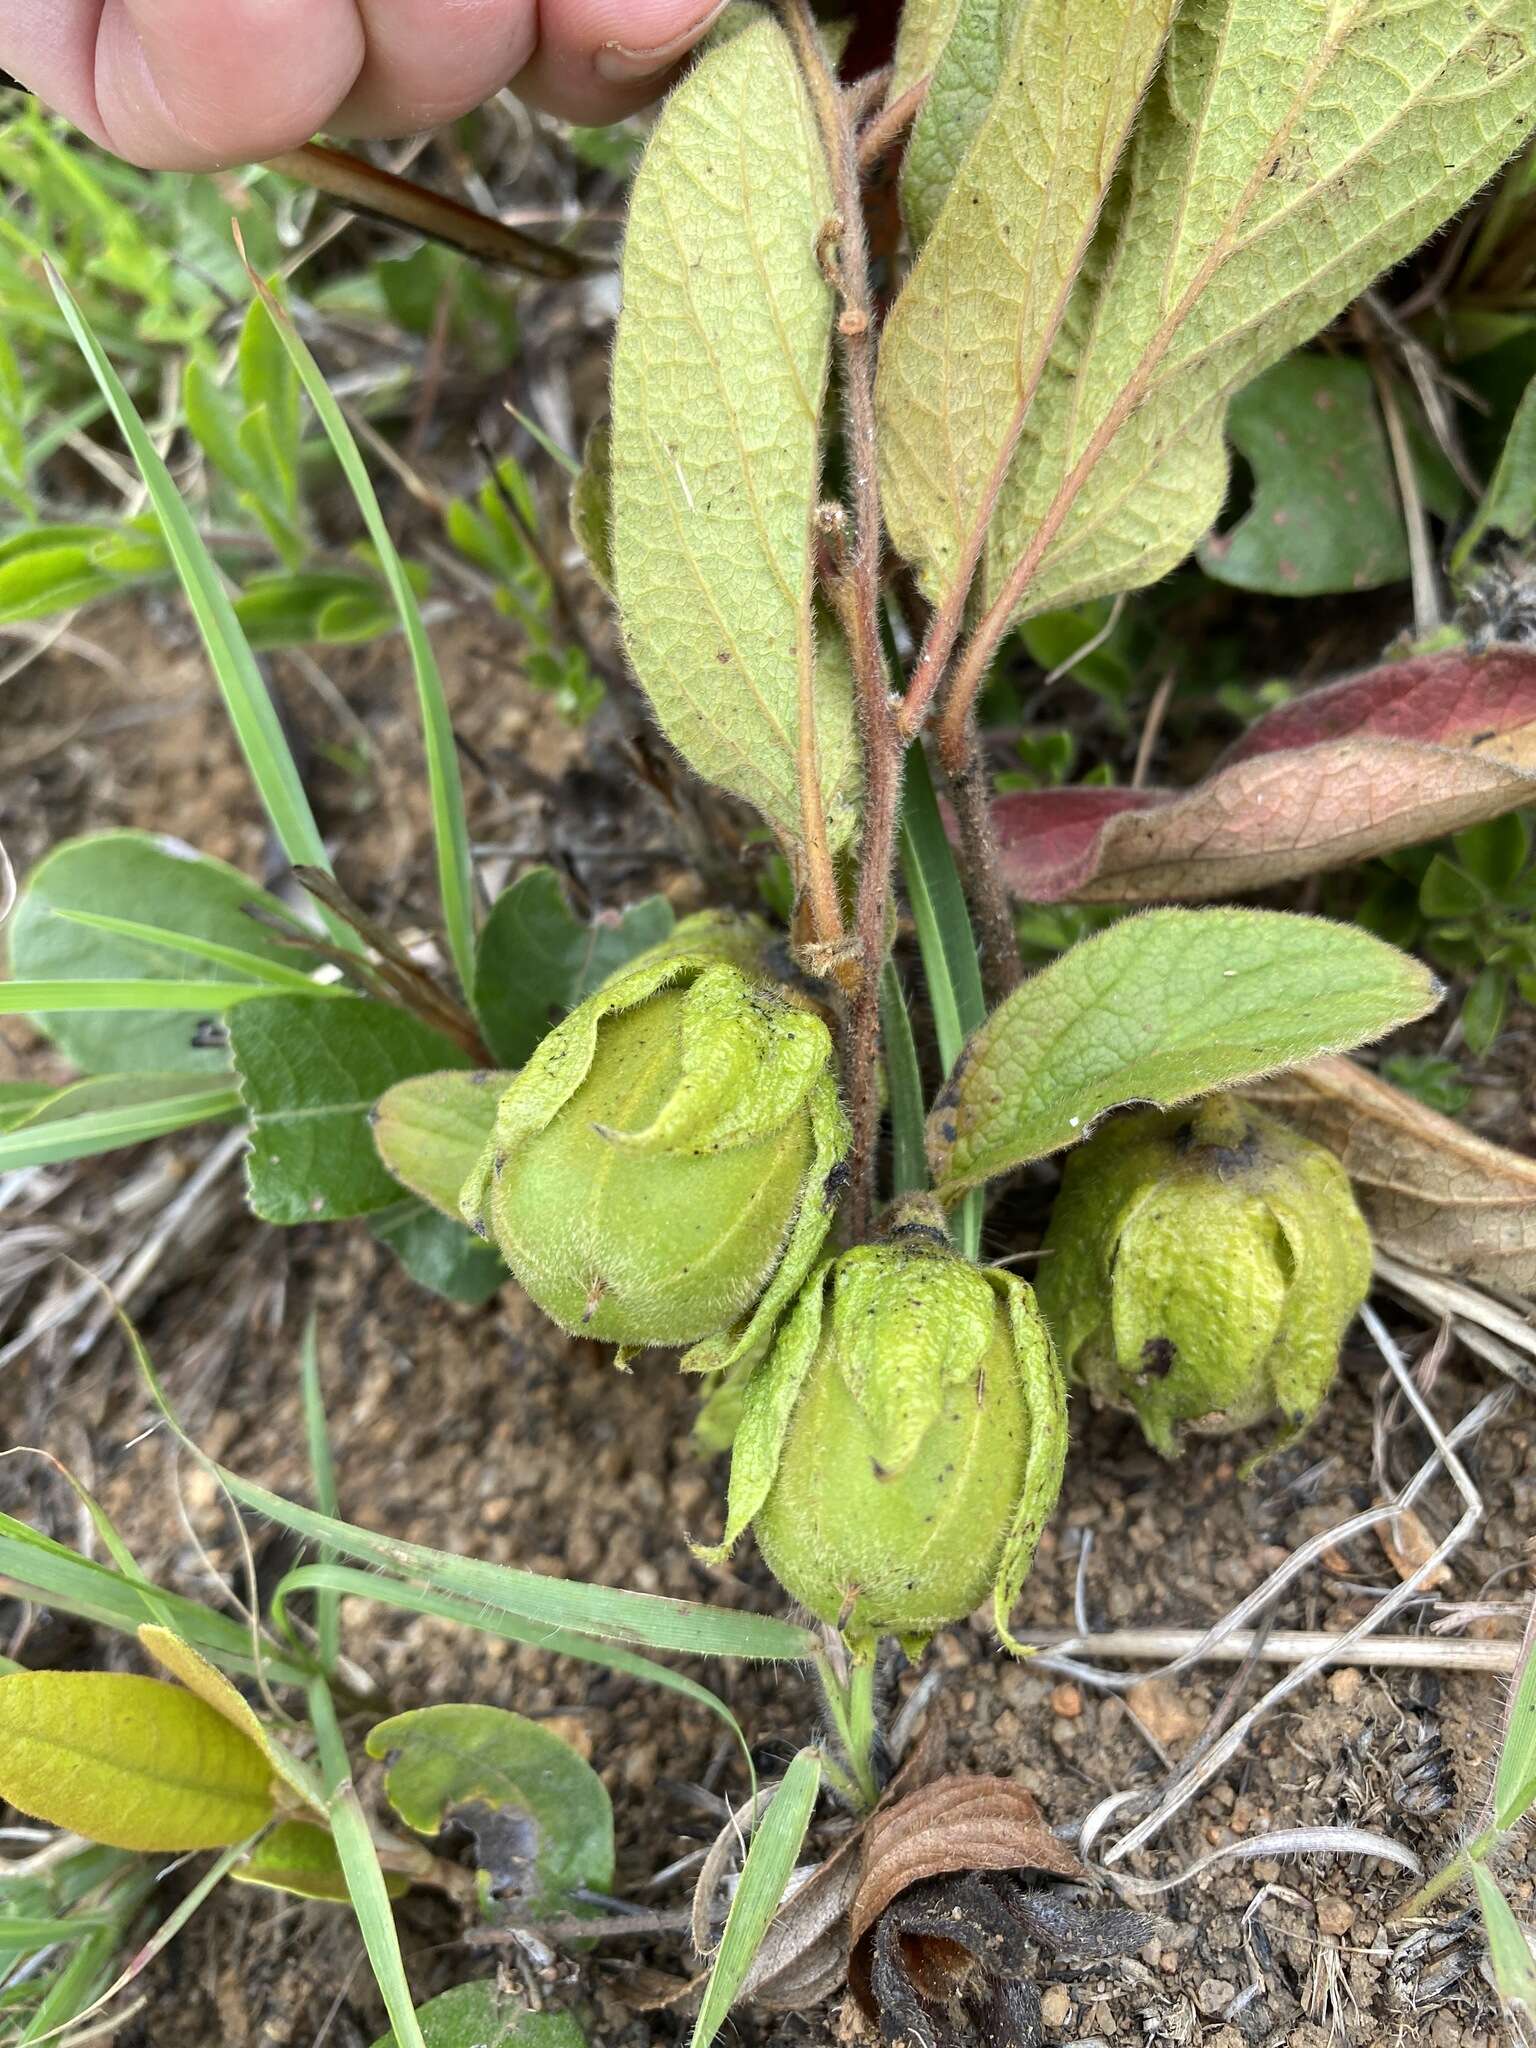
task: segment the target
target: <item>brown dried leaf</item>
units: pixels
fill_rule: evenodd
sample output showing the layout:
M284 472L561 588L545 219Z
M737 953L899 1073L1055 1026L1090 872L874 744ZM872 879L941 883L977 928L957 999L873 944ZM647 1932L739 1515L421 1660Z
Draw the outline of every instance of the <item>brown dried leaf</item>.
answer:
M1049 1829L1037 1801L1022 1785L1001 1777L946 1775L875 1814L865 1831L862 1867L850 1921L854 1948L895 1898L919 1881L957 1872L1032 1869L1070 1880L1083 1881L1087 1875L1078 1859Z
M1247 1092L1335 1152L1349 1174L1380 1249L1407 1263L1516 1294L1536 1293L1536 1161L1477 1137L1346 1058L1328 1058L1256 1084Z
M862 1870L861 1848L867 1830L856 1828L787 1900L769 1928L738 1995L738 2003L751 2003L760 2010L797 2011L816 2006L834 1993L846 1977L850 1945L848 1915ZM943 1730L930 1718L889 1785L869 1826L928 1782L941 1766L945 1745ZM688 2006L702 1994L708 1970L686 1980L650 1968L630 1977L619 1994L633 2010L655 2011Z
M1429 1563L1439 1545L1417 1513L1411 1507L1401 1511L1393 1522L1380 1524L1376 1532L1382 1548L1401 1580L1406 1582ZM1449 1564L1443 1561L1422 1583L1421 1591L1433 1591L1449 1582L1453 1575Z
M993 805L1008 886L1025 900L1131 902L1208 899L1279 883L1468 827L1536 799L1536 650L1502 644L1477 653L1461 648L1378 667L1298 698L1260 720L1203 782L1188 792L1074 788L1007 795Z

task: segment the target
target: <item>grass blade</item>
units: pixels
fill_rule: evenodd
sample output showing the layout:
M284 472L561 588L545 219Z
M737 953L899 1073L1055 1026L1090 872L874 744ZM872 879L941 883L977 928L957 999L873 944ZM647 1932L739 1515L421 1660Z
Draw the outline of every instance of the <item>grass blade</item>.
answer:
M475 949L472 861L463 790L452 726L439 667L413 590L405 572L354 437L319 368L284 307L259 276L247 265L254 287L263 302L336 455L363 518L402 625L411 658L422 722L442 911L449 950L466 997L473 1001Z
M908 750L904 780L900 847L903 876L916 927L943 1072L950 1072L967 1038L983 1023L986 1013L976 946L962 887L939 809L927 761L920 744ZM979 1254L984 1192L978 1188L965 1196L955 1211L953 1227L959 1248L973 1260Z
M671 1691L710 1711L723 1721L742 1748L750 1777L753 1771L750 1751L738 1721L723 1701L702 1684L651 1659L608 1643L495 1614L484 1606L347 1565L326 1563L296 1567L280 1581L271 1599L273 1624L282 1627L287 1599L301 1592L360 1598L405 1611L446 1619L478 1632L605 1667Z
M339 1511L335 1470L320 1379L315 1313L312 1309L306 1320L301 1346L301 1387L308 1451L317 1504L322 1512L334 1517ZM321 1665L328 1675L334 1671L339 1654L339 1592L323 1585L316 1587L316 1632ZM319 1552L323 1564L333 1563L334 1555L327 1546Z
M327 1790L326 1806L331 1830L371 1968L400 2048L426 2048L404 1968L393 1912L376 1850L358 1797L330 1690L324 1679L316 1678L309 1687L308 1704Z
M274 705L222 579L163 460L130 397L64 281L50 261L46 270L54 295L139 470L191 608L257 790L288 861L330 871L329 859ZM360 951L360 942L350 928L322 909L325 924L348 951Z
M271 990L257 982L142 980L112 978L96 980L24 980L0 981L0 1016L111 1010L220 1012L235 1003L271 995Z
M157 1102L145 1102L110 1110L85 1113L0 1134L0 1173L97 1155L174 1132L200 1122L239 1116L243 1107L239 1089L232 1084L199 1090L181 1090Z
M1471 1872L1487 1936L1490 1966L1500 1997L1507 2004L1536 2015L1536 1967L1525 1932L1518 1923L1495 1877L1480 1863L1473 1864Z
M1501 1832L1516 1826L1536 1801L1536 1600L1532 1604L1522 1641L1518 1674L1507 1705L1495 1777L1492 1804L1493 1825Z
M780 1905L800 1851L820 1787L821 1759L816 1751L804 1748L795 1756L753 1836L691 2038L691 2048L708 2048L718 2033Z
M889 1087L893 1145L893 1196L924 1189L930 1185L924 1140L925 1106L920 1069L905 997L894 962L888 957L882 972L881 995L882 1040Z
M54 909L52 914L64 922L120 936L156 949L177 953L222 966L286 992L322 998L342 996L350 992L342 983L319 983L304 971L210 940L129 919L77 910Z
M815 1654L816 1640L807 1630L769 1616L729 1611L648 1594L556 1579L380 1535L301 1507L216 1465L210 1467L241 1505L319 1544L325 1544L398 1577L413 1579L437 1591L478 1603L519 1623L622 1644L694 1655L797 1661Z
M144 1624L164 1623L221 1669L239 1675L253 1675L256 1669L248 1625L159 1587L147 1591L119 1571L83 1557L8 1516L0 1514L0 1583L9 1594L135 1637ZM304 1685L312 1675L312 1665L275 1648L262 1658L263 1669L273 1683Z

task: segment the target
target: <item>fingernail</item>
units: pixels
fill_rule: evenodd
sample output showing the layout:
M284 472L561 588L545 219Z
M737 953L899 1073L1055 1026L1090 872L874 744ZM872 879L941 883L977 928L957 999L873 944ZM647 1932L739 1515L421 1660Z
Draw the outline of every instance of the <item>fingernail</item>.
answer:
M688 53L723 11L729 0L717 0L694 25L663 43L648 47L633 47L613 40L602 45L594 57L594 69L605 82L621 85L642 83L665 74Z

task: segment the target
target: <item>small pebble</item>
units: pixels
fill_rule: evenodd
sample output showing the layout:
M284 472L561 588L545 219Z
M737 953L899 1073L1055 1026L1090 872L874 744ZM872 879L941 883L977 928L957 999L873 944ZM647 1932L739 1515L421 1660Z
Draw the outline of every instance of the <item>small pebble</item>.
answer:
M1041 2016L1046 2025L1053 2028L1061 2028L1067 2025L1072 2013L1072 2000L1066 1988L1059 1985L1052 1985L1044 1991L1041 2002Z
M1363 1674L1358 1667L1344 1667L1332 1673L1328 1681L1328 1689L1333 1702L1342 1707L1349 1707L1355 1702L1363 1686Z
M1208 1978L1201 1982L1195 1993L1195 2002L1202 2015L1208 2018L1215 2018L1231 2003L1236 1994L1236 1985L1228 1979Z
M1315 1908L1316 1919L1320 1931L1326 1935L1341 1937L1349 1932L1354 1925L1355 1913L1353 1905L1347 1900L1336 1895L1325 1895L1316 1901Z
M1054 1687L1050 1695L1051 1710L1056 1714L1069 1719L1075 1719L1081 1716L1083 1709L1082 1695L1077 1686L1069 1683L1062 1683Z

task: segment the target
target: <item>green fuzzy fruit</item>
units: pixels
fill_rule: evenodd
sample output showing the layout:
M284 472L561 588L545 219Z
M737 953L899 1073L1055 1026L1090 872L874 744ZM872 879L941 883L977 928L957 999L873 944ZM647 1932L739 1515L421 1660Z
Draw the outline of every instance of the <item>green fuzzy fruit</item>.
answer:
M958 1255L913 1203L886 1242L855 1248L823 1266L804 1288L770 1355L751 1377L734 1448L726 1546L752 1521L764 1558L789 1593L820 1619L839 1625L856 1649L890 1633L915 1646L992 1595L999 1633L1007 1640L1007 1619L1060 1486L1066 1444L1065 1391L1049 1338L1027 1285L1008 1274L975 1266Z
M1150 1443L1165 1456L1177 1456L1183 1433L1226 1434L1277 1419L1276 1447L1304 1432L1331 1389L1344 1332L1369 1288L1372 1246L1346 1177L1334 1154L1237 1098L1215 1097L1190 1109L1136 1112L1113 1120L1070 1155L1035 1285L1068 1372L1102 1402L1135 1411Z
M813 1260L829 1222L826 1182L846 1146L846 1124L836 1098L830 1033L810 1006L714 950L694 953L671 942L603 986L548 1035L500 1100L491 1141L462 1193L462 1210L474 1226L493 1237L525 1292L563 1328L626 1347L691 1344L738 1328L786 1263L796 1284Z

